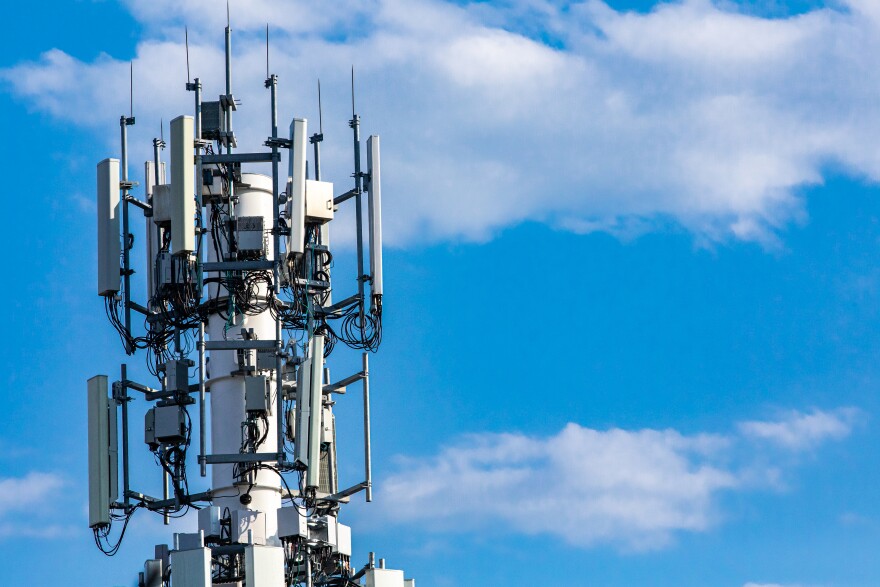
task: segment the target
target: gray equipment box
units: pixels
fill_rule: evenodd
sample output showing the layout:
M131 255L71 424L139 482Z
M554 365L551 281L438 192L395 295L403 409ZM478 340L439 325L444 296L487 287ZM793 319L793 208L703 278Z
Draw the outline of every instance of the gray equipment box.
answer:
M166 389L179 391L188 392L189 386L189 375L188 371L189 365L189 361L183 360L173 360L165 363L165 379Z
M166 228L170 227L171 215L171 188L170 184L160 184L153 187L153 222L158 225Z
M266 413L269 411L267 392L267 378L264 376L252 376L244 378L245 386L246 412Z
M156 559L148 559L144 565L144 579L143 583L144 587L163 587L163 561Z
M237 243L239 252L254 253L265 253L264 221L263 217L257 216L252 217L239 217L237 220Z
M186 438L187 423L185 413L182 407L177 405L159 406L155 407L155 437L156 441L164 443L177 443L184 442Z
M203 101L201 105L201 123L202 139L213 140L220 140L225 132L225 116L220 101Z
M257 369L264 370L262 369L273 370L276 368L276 351L271 349L259 349L256 353L257 357L256 361L257 365Z
M144 438L144 442L149 445L158 444L155 434L155 408L151 408L145 412Z

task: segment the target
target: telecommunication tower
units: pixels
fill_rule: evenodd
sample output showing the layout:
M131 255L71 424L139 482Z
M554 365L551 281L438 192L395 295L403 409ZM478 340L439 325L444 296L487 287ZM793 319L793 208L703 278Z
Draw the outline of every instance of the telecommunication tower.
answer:
M188 80L186 90L194 94L194 113L172 119L168 146L163 136L153 140L153 159L145 163L141 198L129 176L127 129L136 122L133 113L120 118L121 159L106 159L97 165L98 293L128 355L142 354L157 383L148 385L129 378L125 363L116 382L101 374L88 380L89 456L89 523L99 548L110 556L118 550L131 516L141 508L168 518L197 510L199 532L174 534L172 545L159 545L138 576L141 587L250 587L335 586L414 587L415 581L369 557L366 565L352 565L351 528L340 521L342 507L359 493L372 501L369 358L381 342L383 308L380 143L378 135L366 139L366 169L362 168L360 120L354 108L354 74L352 80L353 186L339 196L321 174L322 122L311 136L305 119L293 118L287 136L280 136L277 109L278 77L268 71L268 26L266 87L271 104L270 132L263 152L239 152L232 121L239 104L232 92L231 27L225 29L225 92L215 101L203 100L201 79ZM364 481L339 488L334 404L355 388L363 393ZM357 272L355 292L345 299L333 300L330 228L340 206L354 206ZM162 474L163 495L151 496L136 489L130 474L131 450L150 451ZM132 213L144 214L147 287L142 304L136 301L132 286ZM360 372L332 381L326 360L340 344L362 352ZM144 447L133 447L128 405L137 399L147 402L143 428ZM212 478L208 491L190 493L188 457L197 442L199 476ZM271 165L271 176L247 170L257 164Z

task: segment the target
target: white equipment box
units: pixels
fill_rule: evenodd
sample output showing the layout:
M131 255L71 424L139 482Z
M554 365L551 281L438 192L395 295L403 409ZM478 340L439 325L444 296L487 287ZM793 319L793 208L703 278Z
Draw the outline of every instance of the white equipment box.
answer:
M365 575L366 583L366 587L404 587L404 572L400 570L374 568L367 570Z
M171 186L168 184L160 184L153 187L153 222L162 226L166 226L170 224L171 218Z
M333 193L333 184L329 182L318 181L314 180L306 180L306 208L305 215L307 220L311 222L326 222L333 219L334 214Z
M249 587L286 587L284 572L284 549L279 547L252 545L245 548L245 584Z
M198 511L198 520L199 530L203 533L206 538L219 538L221 534L220 508L216 506L208 506Z
M261 545L266 543L266 518L265 513L252 510L240 509L231 512L231 541L246 544L251 543Z
M309 538L308 519L296 506L281 507L278 511L278 537L283 538L298 536L305 538Z
M170 563L172 570L172 587L211 587L211 551L207 547L189 550L179 551L172 551L170 555Z

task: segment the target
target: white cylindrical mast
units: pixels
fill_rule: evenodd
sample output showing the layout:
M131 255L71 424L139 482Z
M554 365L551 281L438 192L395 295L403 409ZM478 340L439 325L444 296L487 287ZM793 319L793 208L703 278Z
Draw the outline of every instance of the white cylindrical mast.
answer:
M211 428L211 454L236 454L240 452L242 441L242 424L247 418L245 406L245 375L241 373L237 350L215 350L210 352L209 373ZM257 471L253 486L236 484L233 464L213 464L212 469L213 502L221 511L243 509L265 513L267 544L280 545L277 535L277 511L281 506L280 479L276 473L266 469ZM241 186L236 186L236 203L233 210L235 218L260 216L264 219L264 227L271 227L273 220L272 195L272 178L262 175L244 173ZM208 320L208 336L211 341L242 340L242 329L252 330L258 340L275 340L275 320L267 309L258 315L237 314L229 321L215 313ZM264 441L257 449L262 453L277 453L277 419L274 413L267 418L269 428ZM276 391L275 372L268 370L265 374L269 379L270 406L276 406L274 395ZM271 239L267 239L267 258L273 261L275 253ZM217 261L215 247L208 243L208 261ZM265 285L261 284L258 296L264 301L268 294ZM210 284L208 294L212 297L216 295L218 285ZM247 492L251 502L244 504L239 499ZM221 287L220 296L226 295L226 289Z

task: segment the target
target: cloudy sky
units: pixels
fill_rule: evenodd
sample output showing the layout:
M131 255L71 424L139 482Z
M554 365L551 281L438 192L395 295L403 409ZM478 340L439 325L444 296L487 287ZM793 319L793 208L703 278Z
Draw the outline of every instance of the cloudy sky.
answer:
M350 185L350 70L356 68L356 102L365 132L382 135L386 235L385 343L373 360L376 503L346 510L359 562L372 550L424 586L549 585L708 587L865 587L880 584L880 477L878 473L880 246L880 3L870 0L499 1L381 0L322 2L231 0L237 133L244 147L256 150L268 134L265 27L270 22L270 69L279 76L281 118L317 118L316 80L321 79L324 107L324 172L341 193ZM0 237L8 261L2 293L8 321L2 344L4 417L0 426L0 531L8 585L129 586L154 543L170 541L170 530L146 513L136 515L120 553L110 561L96 551L87 528L84 381L97 372L115 375L123 354L95 293L94 164L118 153L118 117L129 112L129 66L134 70L132 173L137 180L163 121L191 111L183 35L188 27L191 76L201 78L207 97L221 93L223 5L209 0L75 0L7 6L7 31L0 42L0 102L9 222ZM359 481L357 404L339 402L344 477ZM339 275L351 268L351 231L337 232ZM138 484L156 486L146 454L139 456ZM340 358L340 372L355 364L354 355Z

